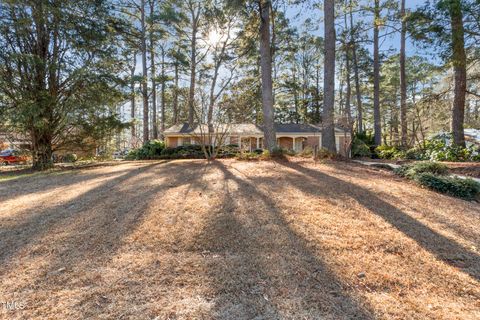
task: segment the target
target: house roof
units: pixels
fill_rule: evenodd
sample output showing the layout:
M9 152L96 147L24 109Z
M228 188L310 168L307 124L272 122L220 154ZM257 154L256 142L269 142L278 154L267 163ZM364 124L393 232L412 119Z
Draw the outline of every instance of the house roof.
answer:
M279 133L300 133L321 132L321 128L320 127L309 124L296 124L292 123L286 124L282 124L276 123L275 126L275 131Z
M227 132L245 135L249 134L254 135L263 135L263 131L262 127L254 124L244 123L238 124L225 124L215 125L215 131L220 132ZM321 127L310 124L297 124L291 123L285 124L275 123L275 130L277 134L309 133L321 133L322 129ZM168 135L177 134L200 134L208 132L207 124L198 125L197 123L192 129L187 122L182 124L177 124L165 130L164 134ZM336 126L334 131L343 133L345 130Z

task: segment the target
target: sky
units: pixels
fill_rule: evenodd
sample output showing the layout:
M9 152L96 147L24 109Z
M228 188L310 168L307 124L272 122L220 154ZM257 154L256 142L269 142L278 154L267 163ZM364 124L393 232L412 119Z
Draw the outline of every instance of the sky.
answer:
M314 33L323 37L323 10L313 8L302 5L290 5L285 8L286 15L294 25L301 26L306 19L311 19L313 22L318 21L319 28ZM421 55L433 62L439 62L438 54L431 49L430 50L418 47L413 44L411 40L407 37L406 44L406 50L407 56L417 55ZM381 46L380 51L386 51L392 49L398 52L400 45L400 34L396 31L394 34L382 38L380 42ZM412 10L427 3L427 1L421 0L406 0L406 8ZM367 23L373 19L369 16L362 17L358 15L353 17L355 20L364 19ZM384 29L380 31L380 35L393 31L391 29L387 30ZM373 50L372 45L369 45L370 50ZM370 34L370 38L373 38L372 34ZM373 3L373 0L368 1Z
M283 8L286 14L292 24L300 28L306 19L310 19L314 23L318 22L318 29L310 32L323 37L323 10L321 9L309 7L305 5L287 5ZM411 40L407 37L406 46L406 50L407 56L419 55L423 56L433 63L440 64L441 60L433 49L429 49L420 48L414 45ZM400 34L396 32L391 35L383 38L380 42L381 46L380 48L381 52L386 52L390 50L395 50L395 52L399 52L400 42ZM406 0L406 8L412 10L420 6L425 5L427 1L421 0ZM367 23L372 23L372 16L362 16L358 15L353 18L356 19L362 19ZM141 73L141 65L140 56L137 56L137 74ZM391 32L391 30L386 30L384 29L380 31L380 35ZM373 44L365 46L372 52L373 50ZM373 0L362 0L363 3L369 2L373 3ZM337 24L341 23L341 19L337 19ZM129 119L129 111L126 110L127 114L126 115ZM373 38L371 33L368 38Z

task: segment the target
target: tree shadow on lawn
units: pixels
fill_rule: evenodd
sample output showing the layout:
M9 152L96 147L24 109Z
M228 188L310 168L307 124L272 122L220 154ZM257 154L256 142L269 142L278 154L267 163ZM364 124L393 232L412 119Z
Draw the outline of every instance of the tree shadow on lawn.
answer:
M467 249L453 240L442 235L380 198L374 193L359 186L341 180L319 171L307 168L293 162L279 161L277 163L300 173L300 177L287 176L288 183L302 191L316 196L331 197L336 198L340 197L353 198L361 205L380 217L442 261L454 267L458 268L460 263L462 267L458 269L467 274L477 281L480 281L480 255Z
M431 203L438 199L445 198L447 195L431 191L432 197L429 202L412 202L406 203L402 198L381 189L376 195L384 198L388 196L388 202L393 206L404 207L408 207L410 211L416 212L426 220L438 225L440 225L444 228L449 230L458 236L469 240L480 248L480 233L474 233L477 224L473 223L467 229L464 222L455 220L444 215L434 214L421 214L430 210ZM415 183L399 176L393 174L384 170L380 171L364 165L353 162L341 162L335 161L322 164L335 170L335 176L348 179L352 177L352 174L362 179L372 179L372 174L381 179L391 179L395 181L401 182L407 185L415 185ZM462 205L472 206L472 203L453 197L448 196L452 202L456 202ZM478 220L480 214L473 211L465 213L465 216L472 220ZM418 197L418 194L415 193L416 189L408 188L408 191L402 190L402 193L406 193L411 197ZM309 163L308 159L307 161L294 162L300 167L302 163ZM349 166L347 171L343 164ZM355 184L352 184L352 187L357 188ZM338 165L340 162L340 168Z
M10 257L23 248L33 243L48 233L50 229L62 224L66 220L72 218L74 214L78 214L80 210L75 210L75 205L82 204L82 209L86 201L103 195L102 189L107 188L110 190L117 184L125 181L140 173L149 170L152 165L143 167L136 170L127 170L120 172L115 172L118 176L67 202L40 210L33 209L31 213L23 219L21 223L15 225L0 228L0 236L3 240L0 249L0 264L4 264L8 261ZM97 178L89 175L81 177L81 180L74 179L76 183L90 179Z
M221 319L373 319L372 314L368 307L361 305L343 289L343 285L328 266L309 250L305 241L290 228L281 211L273 200L253 183L235 175L221 162L215 162L215 166L223 173L223 201L216 211L211 213L205 228L192 245L191 250L199 251L204 250L211 256L218 257L207 260L209 275L212 280L214 306L211 312L212 318ZM235 190L230 189L231 184L238 186Z
M29 176L24 177L10 181L0 181L0 202L9 200L38 192L46 192L52 189L61 187L63 188L67 188L73 185L98 178L105 178L117 175L123 172L131 171L129 169L110 172L79 172L77 168L68 170L47 172L36 172ZM85 168L91 170L98 168L99 167Z
M141 221L146 212L151 201L158 195L167 190L174 185L179 186L183 184L195 183L201 163L194 164L168 163L162 165L160 173L153 171L163 163L156 163L129 170L110 180L65 203L32 213L22 223L12 227L0 228L0 237L8 242L3 241L0 250L0 265L6 265L10 259L22 249L43 244L39 250L30 251L29 255L48 255L49 265L44 274L85 262L93 263L107 259L121 246L123 238L132 232ZM46 236L51 232L60 232L70 230L58 242L42 244L42 238ZM153 179L164 177L169 178L166 182L150 188L144 178L135 180L137 176L146 174ZM185 169L175 169L181 174L177 175L170 175L168 165L173 169L185 166ZM2 267L2 273L9 271ZM113 197L116 193L121 195Z

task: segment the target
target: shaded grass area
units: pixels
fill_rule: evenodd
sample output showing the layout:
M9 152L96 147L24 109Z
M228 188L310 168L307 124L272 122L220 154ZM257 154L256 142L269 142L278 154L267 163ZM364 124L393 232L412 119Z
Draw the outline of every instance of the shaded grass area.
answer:
M10 181L12 180L19 179L27 177L36 176L40 176L45 175L50 173L52 172L36 172L33 170L29 168L21 168L23 169L14 170L10 170L6 171L6 170L0 172L0 182Z
M43 171L38 171L34 170L29 166L20 166L0 167L0 182L10 181L24 178L33 177L42 177L48 175L63 174L75 170L81 170L90 169L107 166L111 166L121 164L123 163L119 161L107 161L103 162L91 161L82 161L77 163L61 164L56 164L54 168Z
M0 297L25 303L25 310L0 314L9 318L116 319L474 319L480 315L480 290L479 229L474 227L480 220L477 206L428 191L398 180L393 175L346 163L332 162L317 164L309 161L245 162L226 160L211 162L186 160L166 162L133 162L111 167L99 167L67 174L35 177L6 182L0 186L0 199L4 204L0 211Z

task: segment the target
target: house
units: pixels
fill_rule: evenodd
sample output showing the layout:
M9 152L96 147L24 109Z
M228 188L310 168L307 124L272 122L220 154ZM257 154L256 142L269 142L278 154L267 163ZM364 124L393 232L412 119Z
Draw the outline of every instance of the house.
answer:
M301 152L304 148L309 147L313 148L317 146L321 148L322 144L322 128L311 124L275 124L277 143L280 147L297 152ZM263 138L264 134L261 126L243 123L244 124L224 124L215 127L211 136L220 137L223 144L237 144L241 149L250 151L263 148ZM208 136L208 129L206 125L195 125L191 128L188 123L175 125L163 131L167 147L175 147L184 145L197 144ZM347 156L351 139L348 131L336 126L335 131L335 138L337 150L340 154Z
M0 151L4 149L30 149L30 141L29 137L25 134L21 134L4 131L0 131Z

